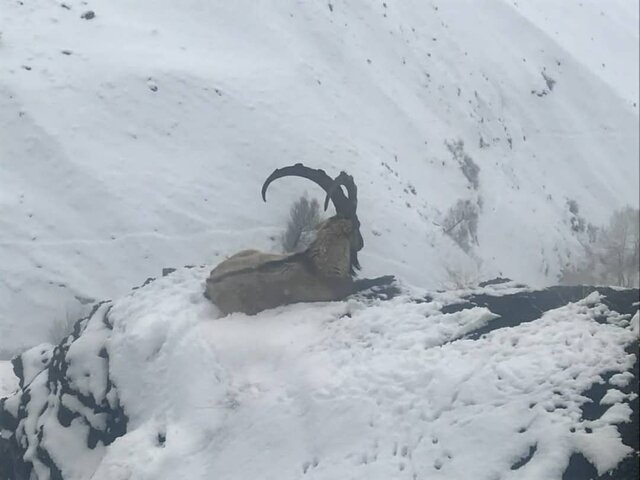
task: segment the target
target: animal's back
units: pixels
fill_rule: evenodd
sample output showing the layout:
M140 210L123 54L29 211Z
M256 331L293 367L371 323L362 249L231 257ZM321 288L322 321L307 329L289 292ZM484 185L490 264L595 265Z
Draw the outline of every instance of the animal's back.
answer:
M223 313L242 312L248 314L254 314L266 309L288 304L302 302L329 301L344 297L350 293L352 284L351 278L324 278L311 271L308 266L301 262L274 261L261 264L260 268L249 269L233 272L227 272L224 276L214 275L215 269L207 281L206 296L215 303Z
M213 269L210 274L210 278L215 280L234 272L238 272L247 269L254 269L263 264L275 260L279 260L285 257L287 255L265 253L257 250L249 249L237 253L222 262Z

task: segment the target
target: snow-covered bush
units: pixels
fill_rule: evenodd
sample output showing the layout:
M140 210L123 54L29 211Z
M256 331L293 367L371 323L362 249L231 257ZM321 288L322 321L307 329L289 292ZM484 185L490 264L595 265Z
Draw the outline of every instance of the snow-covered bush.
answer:
M282 247L285 252L292 252L297 251L304 247L304 240L315 228L320 221L320 210L318 201L315 199L309 200L306 196L302 196L291 206L290 213L290 217L286 229L281 238Z
M596 228L590 225L587 231L588 239L581 241L581 249L576 260L566 265L561 274L560 282L564 284L595 284L614 285L624 287L638 286L640 282L639 276L640 260L640 211L631 207L626 207L613 213L607 226L600 228Z

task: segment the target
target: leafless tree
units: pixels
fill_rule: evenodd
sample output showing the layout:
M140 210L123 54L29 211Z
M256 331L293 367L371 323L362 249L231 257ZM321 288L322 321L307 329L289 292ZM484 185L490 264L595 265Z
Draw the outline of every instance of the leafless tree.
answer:
M640 210L628 206L613 213L607 226L599 229L590 228L588 241L582 243L582 250L574 262L565 266L561 275L561 283L570 284L602 284L629 287L639 286L640 280Z

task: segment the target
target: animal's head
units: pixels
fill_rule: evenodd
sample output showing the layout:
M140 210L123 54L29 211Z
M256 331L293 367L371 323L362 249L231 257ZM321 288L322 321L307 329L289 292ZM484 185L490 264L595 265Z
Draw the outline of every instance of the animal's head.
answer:
M334 223L344 225L344 220L348 220L350 227L346 231L350 238L351 250L350 254L351 270L352 274L360 267L356 253L363 248L364 243L360 230L360 224L357 214L357 189L352 176L343 171L336 177L332 179L323 169L312 169L299 163L294 165L277 169L267 178L262 187L262 198L266 202L266 191L271 182L279 178L287 176L296 176L308 179L320 186L326 193L324 205L326 211L330 199L336 209L336 215L327 220L327 225ZM343 187L347 190L346 196Z

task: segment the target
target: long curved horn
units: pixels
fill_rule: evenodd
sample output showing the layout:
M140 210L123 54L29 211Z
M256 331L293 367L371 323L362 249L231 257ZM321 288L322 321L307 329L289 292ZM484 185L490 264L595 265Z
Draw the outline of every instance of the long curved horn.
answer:
M328 205L328 198L331 198L337 212L342 215L351 215L354 210L351 205L352 203L344 194L341 188L334 189L330 192L335 182L323 169L311 169L298 162L297 164L277 169L264 181L261 192L263 200L266 202L266 192L270 184L276 179L287 176L296 176L309 179L320 186L327 194L327 200L324 205Z

